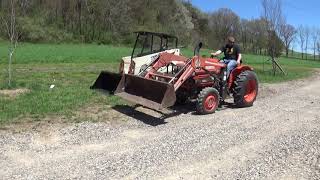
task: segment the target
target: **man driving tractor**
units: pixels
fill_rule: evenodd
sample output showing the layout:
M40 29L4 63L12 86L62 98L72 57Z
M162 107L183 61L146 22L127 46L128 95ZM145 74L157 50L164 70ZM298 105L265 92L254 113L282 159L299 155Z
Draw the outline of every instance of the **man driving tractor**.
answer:
M217 52L213 53L211 53L211 55L216 56L220 55L223 52L225 56L223 61L227 66L227 76L228 78L232 70L236 68L237 66L241 64L241 60L242 56L241 54L240 47L236 44L235 43L235 38L231 36L230 35L227 39L227 44L219 49Z

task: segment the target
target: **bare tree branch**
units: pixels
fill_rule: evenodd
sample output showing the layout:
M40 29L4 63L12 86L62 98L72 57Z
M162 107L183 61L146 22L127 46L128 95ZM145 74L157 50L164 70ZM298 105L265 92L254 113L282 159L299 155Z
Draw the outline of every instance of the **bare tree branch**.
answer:
M265 20L267 24L266 29L268 33L268 44L269 54L271 58L272 62L273 70L273 75L277 74L276 73L276 69L277 67L285 74L281 67L277 63L275 58L281 55L282 43L283 42L279 41L279 36L280 28L282 24L285 24L285 18L282 13L282 7L281 0L262 0L263 13L262 15Z
M298 32L300 44L301 50L302 60L304 57L304 45L306 37L305 36L305 29L301 24L298 28Z
M310 36L310 29L307 25L304 29L305 39L305 52L306 56L305 56L307 60L308 58L308 48Z
M312 29L311 35L313 43L313 47L311 48L313 48L313 52L314 60L316 60L316 53L317 47L318 37L319 33L318 35L318 29L314 27Z
M285 45L286 55L286 57L288 57L289 51L290 46L295 37L296 33L296 32L295 28L291 25L287 24L281 24L280 27L280 31L279 33L281 38Z
M11 88L12 74L12 67L13 56L17 47L19 37L19 33L17 31L16 12L15 10L16 0L10 0L9 9L6 14L5 17L1 17L1 21L2 21L6 28L7 33L9 41L9 49L8 68L8 87Z
M282 7L281 0L262 0L263 13L263 17L267 20L268 26L268 30L278 32L279 28L285 21L285 19L282 12Z
M320 42L318 40L317 45L317 47L318 57L320 61Z

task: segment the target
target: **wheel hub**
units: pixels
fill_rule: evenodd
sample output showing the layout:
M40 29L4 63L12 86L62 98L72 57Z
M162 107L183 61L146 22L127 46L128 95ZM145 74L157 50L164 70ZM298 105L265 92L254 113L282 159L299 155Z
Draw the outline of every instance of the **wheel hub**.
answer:
M205 103L205 108L209 111L213 110L216 106L217 102L216 104L216 97L214 95L210 95L206 98Z
M257 94L256 85L256 81L254 80L249 80L247 85L246 88L246 92L244 98L246 102L250 102L254 101L255 98Z

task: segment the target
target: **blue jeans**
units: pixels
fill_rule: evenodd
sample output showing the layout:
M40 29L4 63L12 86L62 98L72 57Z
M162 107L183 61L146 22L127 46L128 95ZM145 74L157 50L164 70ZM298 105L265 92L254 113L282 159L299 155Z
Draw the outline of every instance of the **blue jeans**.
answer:
M227 78L228 78L234 68L235 69L237 66L237 61L233 59L224 59L223 61L227 66Z

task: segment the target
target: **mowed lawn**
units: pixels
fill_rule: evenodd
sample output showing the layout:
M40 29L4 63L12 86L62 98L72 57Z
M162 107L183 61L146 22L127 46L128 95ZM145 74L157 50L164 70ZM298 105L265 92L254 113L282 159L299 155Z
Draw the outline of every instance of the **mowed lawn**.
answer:
M13 88L29 89L29 92L16 97L11 97L0 94L0 124L11 122L20 122L27 118L29 119L40 120L44 117L52 115L56 116L72 116L75 111L79 111L83 108L90 106L103 105L107 108L119 104L124 104L125 102L118 98L113 96L105 96L89 89L99 74L101 70L117 71L121 57L130 55L132 50L131 47L126 47L90 44L25 44L19 44L15 54L13 68ZM252 55L244 55L244 63L253 66L258 75L260 82L272 83L306 77L311 74L314 68L320 68L320 63L313 61L305 61L293 59L280 58L279 62L288 74L285 76L279 74L274 77L271 72L271 65L268 57ZM8 45L5 43L0 43L0 89L5 89L7 82L7 63ZM192 57L192 50L187 49L183 49L182 52L185 56ZM209 56L209 50L203 50L201 54ZM52 85L56 86L52 89L48 88Z

